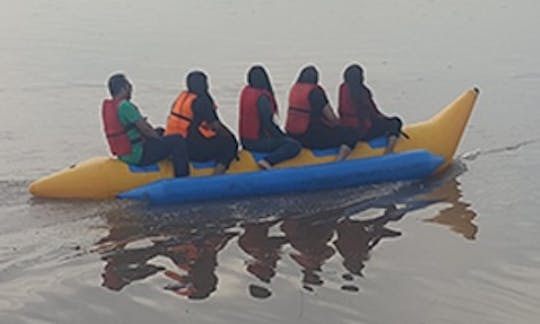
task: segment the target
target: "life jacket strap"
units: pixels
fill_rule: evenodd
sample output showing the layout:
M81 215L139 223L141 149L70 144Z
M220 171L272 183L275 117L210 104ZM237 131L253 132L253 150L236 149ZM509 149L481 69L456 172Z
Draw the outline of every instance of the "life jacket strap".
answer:
M310 111L305 109L294 107L289 107L289 109L295 111L307 114L310 114Z
M189 122L191 122L193 121L189 118L183 115L177 113L173 111L171 111L171 115L177 118L182 119Z

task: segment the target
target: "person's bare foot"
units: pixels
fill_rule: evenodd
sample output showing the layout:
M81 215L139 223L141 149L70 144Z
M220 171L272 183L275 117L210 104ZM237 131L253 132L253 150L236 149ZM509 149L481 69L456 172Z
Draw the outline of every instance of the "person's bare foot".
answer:
M272 168L272 167L269 162L264 159L261 160L257 162L257 163L260 168L264 170L271 170Z
M397 136L389 136L388 138L388 142L384 152L385 156L387 154L390 154L394 152L394 149L397 142Z
M214 169L213 174L216 175L220 175L225 173L227 169L224 164L217 164Z
M344 145L341 145L339 149L338 154L336 157L335 161L342 161L346 159L351 152L351 150L348 146Z

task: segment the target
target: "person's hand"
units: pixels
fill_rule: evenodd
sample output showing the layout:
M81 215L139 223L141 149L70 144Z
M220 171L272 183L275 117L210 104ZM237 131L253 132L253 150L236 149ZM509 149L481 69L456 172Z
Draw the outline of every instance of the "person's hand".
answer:
M161 137L163 137L165 132L165 129L162 127L157 127L154 129L157 134Z

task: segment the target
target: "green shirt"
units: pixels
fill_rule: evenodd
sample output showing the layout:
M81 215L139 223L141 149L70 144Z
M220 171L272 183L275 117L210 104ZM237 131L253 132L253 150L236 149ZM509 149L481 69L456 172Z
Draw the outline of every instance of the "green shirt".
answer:
M123 100L120 104L118 110L118 115L120 123L125 127L134 124L139 121L143 118L138 109L134 104L127 100ZM142 141L136 142L138 143L131 144L131 153L126 155L120 156L118 158L123 161L129 164L136 164L140 163L142 157L143 151L143 145ZM140 139L142 135L136 127L132 127L128 130L127 135L130 140Z

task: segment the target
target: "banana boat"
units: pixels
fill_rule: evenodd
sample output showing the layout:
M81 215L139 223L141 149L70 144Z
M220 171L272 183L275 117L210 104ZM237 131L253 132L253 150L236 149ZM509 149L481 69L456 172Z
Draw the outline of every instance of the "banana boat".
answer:
M338 149L322 150L303 149L299 155L294 158L277 165L275 170L260 171L256 161L263 156L257 152L240 151L237 160L233 161L226 175L218 176L209 176L213 169L213 163L190 163L190 177L174 180L172 162L165 161L146 167L131 166L113 157L97 157L81 162L32 182L29 187L30 194L39 197L71 199L106 199L110 198L149 199L153 192L162 192L166 195L155 199L154 202L171 203L233 197L328 189L392 181L421 179L442 171L451 163L479 94L477 87L466 91L428 120L404 126L403 130L410 138L400 137L396 144L394 154L383 156L386 140L381 138L366 142L359 142L346 161L333 162ZM166 197L169 191L173 197ZM249 186L245 184L250 183L255 186ZM229 192L230 197L223 193ZM355 177L356 181L349 181ZM329 181L335 184L328 185Z

